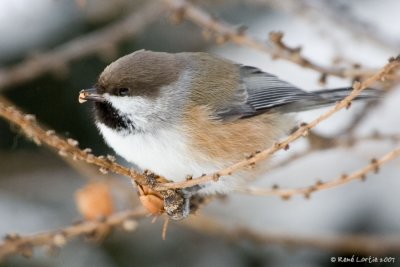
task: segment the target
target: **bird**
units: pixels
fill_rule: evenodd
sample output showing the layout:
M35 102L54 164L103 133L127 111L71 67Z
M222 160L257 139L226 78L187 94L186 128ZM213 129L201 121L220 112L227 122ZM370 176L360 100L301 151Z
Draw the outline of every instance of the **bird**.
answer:
M93 101L95 124L107 144L119 155L142 170L150 170L172 181L184 181L189 175L195 177L207 173L211 173L240 161L247 155L271 146L278 140L289 133L297 125L295 114L299 112L328 106L340 101L352 91L351 87L312 91L305 91L275 76L256 67L236 63L227 59L203 52L191 52L171 53L139 50L118 59L106 67L99 77L93 88L82 90L79 98L80 102ZM255 168L243 171L200 186L195 193L202 195L207 195L219 193L228 193L252 179L256 178L266 171L268 164L260 164ZM378 90L366 89L355 100L369 100L378 98Z

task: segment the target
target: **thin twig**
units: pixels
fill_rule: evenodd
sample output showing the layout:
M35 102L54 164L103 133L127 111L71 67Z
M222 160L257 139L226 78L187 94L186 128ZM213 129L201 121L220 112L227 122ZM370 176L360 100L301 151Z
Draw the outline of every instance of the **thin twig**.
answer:
M230 241L241 242L249 242L255 245L264 246L276 245L285 247L298 249L309 248L332 252L365 255L396 255L400 253L400 236L394 237L375 236L365 235L346 235L324 236L302 236L291 234L261 232L244 227L235 227L229 228L226 224L220 223L208 217L202 216L193 216L181 223L189 229L193 229L203 234L205 233L214 236L222 237Z
M99 178L106 180L108 184L112 185L113 187L118 189L118 193L125 195L129 200L130 198L133 202L133 198L131 198L136 196L136 193L132 191L132 187L126 187L126 184L124 183L114 175L110 173L107 174L103 173L100 177L98 168L94 165L90 165L85 162L81 161L77 161L70 157L59 157L65 162L73 169L80 174L81 177L89 181L93 181L101 179ZM6 106L14 106L14 104L6 98L0 95L0 106L2 102L2 104ZM113 156L107 155L107 159L113 159ZM52 149L52 151L59 155L57 150ZM40 127L45 130L45 125Z
M99 30L74 39L56 48L51 51L35 55L16 65L7 69L0 69L0 92L11 86L23 83L50 72L58 72L66 70L69 62L94 54L115 56L116 46L119 43L141 33L147 26L158 19L165 12L165 8L157 1L149 1L149 3L125 18Z
M313 185L308 187L291 189L281 189L277 188L269 189L250 187L245 188L245 187L239 188L235 191L242 193L254 195L275 195L283 197L285 200L295 195L303 195L308 198L312 193L323 190L329 189L343 185L356 180L365 180L367 175L372 172L377 173L383 164L393 160L400 156L400 147L393 150L378 159L372 159L370 163L366 166L348 175L346 174L341 175L339 178L326 182L319 181Z
M314 152L329 149L334 149L342 147L343 148L349 148L353 147L362 142L371 141L388 141L396 143L400 141L400 134L382 134L377 132L372 134L364 136L354 136L339 138L325 138L323 145L317 145L310 143L312 142L309 138L310 146L306 149L300 152L291 155L287 158L281 160L277 162L268 168L268 170L271 170L284 167L300 158L303 158L313 153Z
M344 108L348 108L351 106L351 102L365 89L371 86L374 82L385 79L387 75L400 66L400 55L396 58L391 60L378 72L361 83L356 81L353 85L353 90L347 97L340 101L332 108L309 123L301 125L297 130L284 140L275 144L271 147L258 153L256 153L247 159L208 175L181 182L159 184L158 188L162 189L169 188L183 188L218 180L222 176L227 176L246 167L250 167L259 162L266 159L279 150L288 148L290 143L302 137L307 135L309 131L323 121L327 119L340 110Z
M378 28L366 21L365 21L351 11L350 5L343 5L347 2L341 1L321 1L289 0L285 1L263 0L248 0L245 2L252 4L267 6L290 14L290 16L296 16L301 18L310 20L311 24L317 21L327 21L332 23L335 27L339 27L343 31L347 32L358 39L367 40L382 47L386 50L396 51L400 44L400 40L386 34Z
M132 210L119 212L101 220L88 221L84 221L55 231L51 231L27 236L21 236L14 234L10 234L5 237L4 242L0 244L0 262L10 255L20 254L26 256L31 256L35 247L39 247L56 248L61 247L73 238L80 236L86 236L96 234L96 232L106 228L109 229L119 226L128 231L132 231L136 230L137 224L136 219L145 217L148 213L141 209L139 210Z
M71 139L64 139L55 134L54 130L47 130L40 126L33 115L24 114L15 107L13 106L7 106L0 101L0 116L17 125L21 128L27 137L31 138L35 143L39 145L43 143L51 147L56 149L61 156L69 156L73 159L82 161L99 166L101 172L106 173L109 171L132 178L140 184L146 184L148 180L146 176L134 170L115 163L113 158L107 158L103 156L96 156L92 154L90 149L86 149L82 150L78 148L78 141Z
M303 56L300 47L292 48L285 44L282 39L284 34L280 33L271 33L269 39L270 43L267 44L252 37L247 34L240 28L235 27L219 20L210 15L202 9L184 0L163 0L175 12L175 16L178 20L185 18L189 20L208 31L217 34L217 40L222 41L230 41L242 46L246 46L265 53L269 54L274 58L284 59L306 68L312 69L324 75L330 75L345 78L357 78L372 75L376 70L370 70L354 69L348 70L343 68L327 67L318 64Z

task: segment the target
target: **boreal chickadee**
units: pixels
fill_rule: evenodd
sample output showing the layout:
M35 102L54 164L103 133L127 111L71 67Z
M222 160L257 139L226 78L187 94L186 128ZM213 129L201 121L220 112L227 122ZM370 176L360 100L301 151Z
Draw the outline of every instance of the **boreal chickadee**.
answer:
M93 89L84 90L81 94L81 101L94 100L96 124L108 145L118 154L141 169L148 169L173 181L183 181L188 175L199 176L205 173L211 173L243 159L247 155L270 146L297 124L288 114L318 108L332 104L342 99L349 94L352 88L343 88L306 92L293 85L257 68L243 65L205 53L169 53L140 50L120 58L105 68ZM198 193L203 194L222 193L229 192L248 178L256 176L266 168L260 166L202 186ZM376 90L370 89L363 91L357 99L375 99L378 94Z

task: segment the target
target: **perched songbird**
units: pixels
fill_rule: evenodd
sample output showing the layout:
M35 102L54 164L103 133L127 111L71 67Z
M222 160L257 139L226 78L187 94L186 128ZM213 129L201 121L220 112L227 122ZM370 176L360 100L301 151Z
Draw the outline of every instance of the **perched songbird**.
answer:
M180 53L174 54L141 50L120 58L105 68L93 89L83 90L80 101L94 100L96 124L108 145L118 154L141 169L148 169L173 181L183 181L188 175L199 176L205 173L211 173L241 160L247 155L269 147L296 126L296 122L289 114L321 107L335 103L349 94L351 88L344 88L307 92L255 67L241 65L225 59L205 53ZM239 173L202 186L198 193L203 194L222 192L228 192L250 177L254 177L266 168L260 165L256 168ZM369 89L363 91L357 99L371 99L377 96L377 90Z

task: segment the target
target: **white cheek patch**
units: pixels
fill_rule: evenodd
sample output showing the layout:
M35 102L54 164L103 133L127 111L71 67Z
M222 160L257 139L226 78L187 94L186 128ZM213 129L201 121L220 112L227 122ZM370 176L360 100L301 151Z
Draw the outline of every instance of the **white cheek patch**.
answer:
M149 107L151 102L147 99L143 97L138 96L130 97L126 96L124 97L112 96L108 96L106 99L115 107L117 107L121 112L130 114L131 113L136 113L142 111L143 113L143 108Z
M150 122L149 118L152 113L152 109L154 105L154 103L148 99L144 97L137 96L131 97L120 97L107 95L106 98L117 110L129 118L136 125L140 128L144 129L148 127Z

